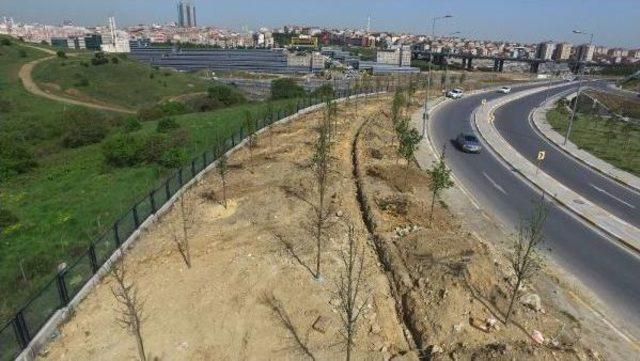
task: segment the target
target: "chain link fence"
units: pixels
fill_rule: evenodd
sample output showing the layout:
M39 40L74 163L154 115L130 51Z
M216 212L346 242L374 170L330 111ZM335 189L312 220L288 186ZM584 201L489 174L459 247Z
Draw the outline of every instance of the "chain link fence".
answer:
M57 310L66 307L69 303L123 243L150 217L166 204L177 192L222 155L232 149L244 139L247 134L241 126L238 131L234 133L227 139L219 142L168 177L161 184L133 206L130 210L119 219L101 236L94 240L84 254L55 274L45 286L18 310L9 322L0 328L0 361L11 360L18 356ZM323 103L329 100L361 94L370 94L378 92L389 92L402 87L423 87L425 79L413 76L389 77L383 81L372 79L340 87L334 91L334 96L330 98L318 98L309 96L299 99L294 107L275 110L263 118L255 120L254 127L256 131L268 126L305 108Z

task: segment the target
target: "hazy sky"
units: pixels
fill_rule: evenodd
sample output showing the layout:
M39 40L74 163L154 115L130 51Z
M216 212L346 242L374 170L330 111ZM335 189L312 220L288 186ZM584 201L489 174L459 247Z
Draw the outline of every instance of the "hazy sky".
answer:
M275 0L245 0L241 1L203 0L191 0L197 6L198 25L212 25L240 29L245 25L251 28L280 26L284 24L304 24L332 27L364 27L369 14L372 19L372 29L406 31L417 33L431 33L431 17L447 14L452 14L453 18L438 22L438 33L442 35L460 31L461 35L479 39L509 40L531 42L550 40L578 43L588 41L583 37L571 34L571 29L578 28L595 33L595 42L604 45L640 48L640 0L339 0L297 0L293 1ZM130 25L141 23L176 21L176 0L0 0L0 15L13 16L16 21L58 24L67 19L82 25L93 25L105 23L107 16L114 15L118 24Z

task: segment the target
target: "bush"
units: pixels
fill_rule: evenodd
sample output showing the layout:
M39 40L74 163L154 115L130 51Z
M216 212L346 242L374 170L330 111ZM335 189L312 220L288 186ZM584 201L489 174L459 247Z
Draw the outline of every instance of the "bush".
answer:
M75 148L86 145L97 143L104 139L109 130L108 124L104 118L98 117L84 110L77 110L71 111L66 115L63 126L65 130L62 140L63 146L67 148Z
M19 219L11 212L5 209L1 208L0 209L0 234L2 234L5 228L9 227L19 222Z
M7 137L3 137L0 141L0 181L4 180L13 175L25 173L38 165L33 154L27 147L14 139Z
M142 136L142 141L143 147L141 155L141 159L149 163L153 162L157 162L162 159L163 155L170 146L169 138L166 134L162 133L150 133Z
M237 90L225 85L215 85L208 88L207 92L209 98L217 100L226 106L243 103L247 101L243 94L238 91Z
M0 40L0 45L5 46L11 46L12 44L11 40L7 39L8 38L3 38L1 39Z
M100 52L96 52L91 60L91 64L95 66L106 64L109 62L109 61L104 54L105 53Z
M74 86L79 87L85 87L89 85L89 79L86 77L78 73L75 74L77 80L74 84Z
M24 49L20 49L18 52L19 57L23 58L27 57L27 53Z
M206 97L197 97L199 98L192 99L188 101L188 106L194 111L205 112L214 110L222 108L226 105L217 99Z
M323 85L315 89L311 94L312 96L320 98L332 97L334 96L334 92L333 88L331 84L323 84Z
M60 58L66 59L67 58L66 53L62 50L58 50L56 53L56 55Z
M124 119L122 126L124 131L128 133L136 131L141 129L142 128L142 124L134 117L128 117Z
M159 164L167 168L178 168L187 161L188 157L186 151L182 148L174 147L176 148L171 148L164 152L161 159L160 158Z
M133 166L139 164L144 160L143 155L143 151L144 147L143 138L138 136L134 136L131 134L118 134L107 139L102 146L102 152L106 162L110 165L118 167Z
M119 63L119 59L117 57L113 57L112 56L111 61L113 64L117 64Z
M159 104L153 106L141 109L138 112L138 117L141 121L145 121L150 120L161 118L165 116L169 116L183 114L188 112L189 110L184 104L180 102L169 101Z
M281 79L276 79L271 82L271 95L272 99L286 99L293 98L302 97L306 95L304 88L297 84L294 79L286 78Z
M167 133L180 127L178 123L176 122L174 118L168 117L170 118L164 118L159 121L156 128L157 132L163 133Z

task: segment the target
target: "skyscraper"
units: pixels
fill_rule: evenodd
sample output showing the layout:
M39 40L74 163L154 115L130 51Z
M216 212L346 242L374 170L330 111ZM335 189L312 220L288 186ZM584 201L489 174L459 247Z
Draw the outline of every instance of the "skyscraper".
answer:
M197 27L196 16L196 11L195 6L192 5L190 1L181 1L177 4L178 26L181 27Z
M555 48L555 44L551 42L549 42L539 43L536 54L536 58L545 60L549 60L552 58L553 52Z

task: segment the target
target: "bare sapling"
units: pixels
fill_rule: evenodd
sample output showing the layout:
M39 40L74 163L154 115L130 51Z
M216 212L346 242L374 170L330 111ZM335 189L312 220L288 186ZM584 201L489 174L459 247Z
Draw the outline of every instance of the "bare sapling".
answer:
M144 320L143 315L144 301L140 296L137 288L134 282L128 279L128 274L122 257L121 259L113 263L111 267L110 275L114 282L111 287L111 291L114 297L120 306L117 310L118 314L116 321L118 325L133 335L136 341L137 349L140 361L147 361L142 334L142 324Z
M445 159L446 147L444 145L438 162L428 171L430 178L430 188L432 192L432 201L430 209L430 223L432 222L434 210L435 201L440 198L440 195L442 191L453 186L453 183L451 175L451 170L446 167Z
M244 127L247 132L247 144L249 151L250 159L249 164L250 162L250 172L253 173L254 171L254 164L253 159L254 151L257 146L257 142L256 127L251 114L249 111L245 111Z
M227 209L227 194L226 190L227 186L226 181L226 177L228 170L228 160L226 154L222 154L218 160L217 169L220 176L222 186L223 206Z
M334 100L328 99L325 106L325 112L324 116L329 119L329 124L331 127L331 133L334 137L337 130L337 118L338 109L337 104Z
M402 132L399 136L400 139L398 151L399 155L403 157L406 160L405 169L404 186L407 187L408 175L410 163L414 156L417 149L422 138L418 131L414 128L408 129L408 125ZM404 120L408 123L408 119Z
M357 244L357 233L353 224L346 219L344 222L347 228L347 245L341 252L341 259L343 268L340 272L340 276L336 287L338 296L341 302L340 307L340 313L342 324L342 328L341 333L345 340L346 344L346 360L350 361L355 337L358 330L358 322L369 296L369 287L367 287L364 277L364 253L365 249L364 244L359 248Z
M186 191L180 198L178 202L177 217L177 223L172 228L172 236L173 242L181 256L187 267L191 268L192 264L191 259L191 252L190 243L192 236L192 232L195 221L194 217L196 208L195 199Z
M533 203L533 210L530 216L522 220L518 230L517 238L514 243L514 249L509 258L510 265L515 277L515 284L513 288L509 305L505 318L504 323L507 324L512 313L513 307L517 298L519 291L523 284L531 279L543 266L543 259L537 248L544 244L543 229L548 213L548 208L545 201L545 194L543 193L539 199Z
M312 160L314 168L318 194L318 202L315 208L315 235L317 247L316 262L316 279L321 279L321 254L322 242L324 237L326 222L328 215L328 211L325 202L328 184L328 179L330 171L329 167L331 142L330 136L331 120L330 118L325 117L318 128L318 137L315 146L315 152Z

